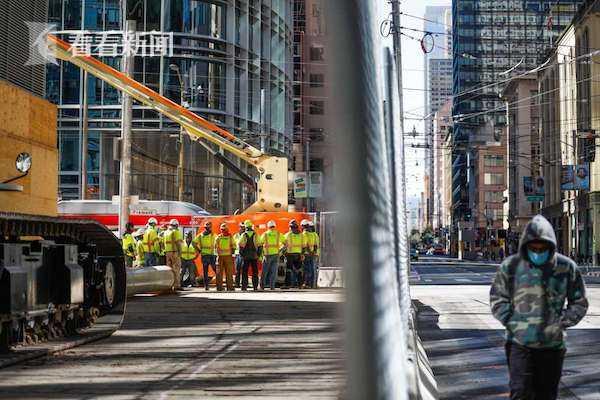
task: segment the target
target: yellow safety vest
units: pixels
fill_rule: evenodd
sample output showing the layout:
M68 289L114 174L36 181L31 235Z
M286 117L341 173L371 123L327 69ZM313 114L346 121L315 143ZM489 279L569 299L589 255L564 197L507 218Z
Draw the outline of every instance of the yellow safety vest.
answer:
M124 254L128 256L133 257L135 256L135 242L131 234L129 233L125 233L122 238L122 247Z
M193 242L188 245L185 241L182 245L182 249L181 258L184 260L192 260L196 258L196 250L193 245Z
M302 234L305 242L304 245L306 250L305 253L308 254L312 255L319 254L319 237L317 233L315 232L304 231Z
M142 240L144 247L144 251L148 253L158 253L159 251L158 235L155 229L149 226L143 236L143 240Z
M231 255L234 250L233 236L229 235L225 236L226 235L219 234L215 240L215 248L217 255L222 256Z
M138 264L143 265L145 260L145 247L142 241L141 240L136 243L136 247L137 257Z
M194 239L195 242L200 244L201 252L202 255L215 255L214 249L214 245L215 235L211 233L207 235L203 233Z
M241 233L238 232L233 235L233 239L235 243L235 255L239 255L240 254L240 250L239 243L241 237Z
M163 242L164 246L163 247L165 252L177 252L178 248L177 247L181 248L180 244L183 239L181 232L177 229L168 229L163 236Z
M279 249L281 244L281 237L280 233L276 230L268 230L264 232L261 238L261 242L264 250L264 255L276 255L279 253Z
M285 236L285 241L288 254L301 254L303 250L305 242L301 233L296 234L290 231Z

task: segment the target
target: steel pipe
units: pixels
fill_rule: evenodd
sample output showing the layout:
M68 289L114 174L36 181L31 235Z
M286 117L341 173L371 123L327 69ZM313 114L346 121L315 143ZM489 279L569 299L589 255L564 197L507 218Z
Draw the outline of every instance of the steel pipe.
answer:
M138 294L168 291L172 289L174 285L174 274L171 268L162 264L161 266L146 267L127 270L127 296L130 297Z

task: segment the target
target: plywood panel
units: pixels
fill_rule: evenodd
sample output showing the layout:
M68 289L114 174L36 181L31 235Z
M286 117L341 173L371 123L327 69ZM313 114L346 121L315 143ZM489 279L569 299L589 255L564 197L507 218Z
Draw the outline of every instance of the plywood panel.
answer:
M15 169L15 159L20 152L29 152L32 156L32 166L29 175L14 182L24 187L23 192L0 192L0 211L15 212L40 215L56 215L57 211L58 169L58 157L56 127L56 106L49 102L4 81L0 81L0 181L4 181L21 174Z

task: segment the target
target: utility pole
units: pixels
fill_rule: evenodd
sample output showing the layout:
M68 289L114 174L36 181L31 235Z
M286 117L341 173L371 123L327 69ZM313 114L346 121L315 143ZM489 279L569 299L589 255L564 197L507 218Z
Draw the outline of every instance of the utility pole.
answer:
M120 233L124 232L126 223L129 221L130 209L130 185L132 129L132 98L123 91L122 112L121 156L120 171L120 186L119 201L120 205L119 220L119 227ZM122 57L122 72L129 77L133 76L134 60L134 54L131 54L131 50L124 49L124 53ZM123 15L124 24L123 35L130 39L132 34L135 37L136 25L136 20L126 20L126 12Z
M177 175L178 197L179 202L184 200L184 134L184 129L182 125L180 128L178 143L178 160ZM177 75L180 87L180 106L185 107L184 103L185 87L178 64L170 64L169 68L174 71Z
M82 128L81 151L81 163L80 167L81 173L81 199L85 201L87 194L87 169L88 147L88 72L84 70L83 77L83 82L82 86L83 90L82 113Z

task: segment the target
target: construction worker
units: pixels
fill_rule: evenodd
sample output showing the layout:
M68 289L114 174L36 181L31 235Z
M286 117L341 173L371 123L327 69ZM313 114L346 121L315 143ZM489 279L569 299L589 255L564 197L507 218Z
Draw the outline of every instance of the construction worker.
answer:
M143 237L144 255L144 266L146 267L153 266L157 265L158 259L159 248L158 239L158 234L156 228L157 222L156 218L151 217L148 221L147 226Z
M283 244L283 236L276 229L276 222L272 220L267 223L268 230L263 233L260 241L263 251L263 270L261 278L261 288L264 290L267 286L274 291L277 277L277 271L279 259L279 253L280 249Z
M174 274L174 290L181 290L181 249L183 241L182 235L179 229L179 224L177 219L171 219L168 229L164 233L162 237L163 246L162 247L164 251L166 259L166 265L172 269Z
M245 226L243 222L240 222L239 227L239 232L234 234L233 238L234 238L236 246L235 255L235 284L236 288L240 288L241 277L241 273L243 264L243 259L241 256L239 246L239 241L241 237L245 230Z
M193 233L190 231L186 233L185 240L182 245L181 253L182 263L182 277L185 276L185 271L188 271L187 279L183 282L182 281L182 286L188 286L197 287L196 265L195 265L194 261L197 256L196 250L192 242L193 240Z
M136 256L135 263L135 267L144 267L144 258L145 252L142 238L145 232L144 228L140 228L132 234L135 241Z
M301 284L302 264L303 259L304 239L298 225L297 221L291 220L289 224L290 230L285 234L284 239L283 252L286 256L286 270L285 287L300 287Z
M305 245L304 252L304 283L306 288L315 288L316 264L320 251L320 239L314 228L314 223L308 220L304 220L303 228L304 244Z
M208 220L204 225L204 231L193 240L196 250L200 253L203 267L203 278L205 290L209 291L209 286L210 278L208 274L210 266L212 268L214 273L216 274L216 258L214 250L215 236L212 231L212 223Z
M243 259L242 274L242 290L246 292L248 284L248 269L252 267L252 283L254 291L258 290L258 262L259 252L258 248L260 244L260 240L254 231L252 222L249 220L244 221L245 231L241 236L239 241L240 253Z
M135 241L132 235L134 228L133 223L127 222L125 231L122 236L122 247L124 255L125 265L128 269L133 267L133 263L135 256Z
M158 243L159 247L158 254L158 265L167 265L166 258L166 253L164 245L164 236L168 230L169 226L168 224L162 224L159 229L158 232Z
M217 255L217 263L216 282L218 291L223 291L223 274L225 274L227 290L231 292L235 290L234 286L233 273L234 266L233 255L236 245L226 223L222 223L220 226L220 234L215 237L215 251Z

